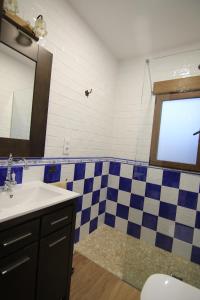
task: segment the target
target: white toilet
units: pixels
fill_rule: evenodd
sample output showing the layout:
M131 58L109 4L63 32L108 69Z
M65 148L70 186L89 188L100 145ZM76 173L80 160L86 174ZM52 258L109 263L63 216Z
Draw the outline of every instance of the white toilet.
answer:
M167 275L161 274L153 274L155 275L150 276L145 283L141 293L141 300L200 300L200 290L192 286L172 277Z

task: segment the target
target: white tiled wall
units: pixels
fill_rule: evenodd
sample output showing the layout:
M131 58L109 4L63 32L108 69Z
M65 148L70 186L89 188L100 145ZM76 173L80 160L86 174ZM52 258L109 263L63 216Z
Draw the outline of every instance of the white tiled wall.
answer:
M139 57L131 60L121 61L116 88L115 116L112 143L112 151L111 156L144 161L148 162L151 138L151 136L155 98L151 96L151 87L148 75L148 71L144 57ZM176 55L173 50L160 58L155 58L157 55L150 59L150 71L152 79L152 83L158 81L172 79L187 76L194 76L200 74L198 67L200 60L200 50L191 51L191 48L200 49L199 45L190 46L190 49L184 48L178 50Z
M110 144L112 116L112 112L114 97L116 70L117 64L115 60L106 49L90 29L73 10L66 0L18 0L20 13L24 19L33 20L38 14L43 14L47 24L48 35L43 43L54 55L51 87L49 111L46 146L45 156L63 156L63 143L65 137L70 143L69 156L105 156L110 148ZM85 90L91 88L95 91L87 99L84 94Z

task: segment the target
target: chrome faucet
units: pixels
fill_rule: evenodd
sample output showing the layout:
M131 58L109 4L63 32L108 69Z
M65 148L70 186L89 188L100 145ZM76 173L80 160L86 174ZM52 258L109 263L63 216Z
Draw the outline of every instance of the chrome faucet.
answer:
M13 196L13 189L12 189L16 184L15 178L15 174L16 173L12 172L13 161L13 157L12 154L10 154L8 160L7 172L6 179L4 183L3 191L7 191L10 195L11 199Z
M14 159L12 155L13 154L10 154L8 159L7 170L6 179L2 188L0 188L0 191L7 191L9 194L11 199L13 196L13 188L17 183L15 179L16 176L14 170L12 173L12 169L14 162L16 162L23 165L23 167L26 171L29 168L28 163L28 161L24 158Z

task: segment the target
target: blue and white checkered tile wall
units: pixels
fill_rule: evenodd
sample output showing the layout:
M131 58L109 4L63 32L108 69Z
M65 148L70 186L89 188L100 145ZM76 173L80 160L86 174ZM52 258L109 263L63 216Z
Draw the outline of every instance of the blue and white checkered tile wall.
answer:
M65 166L65 170L62 170L63 176L68 178L67 189L72 190L77 192L81 195L78 199L76 204L76 212L77 210L76 219L75 242L77 242L95 230L100 225L104 223L107 191L108 178L109 162L97 162L95 163L79 163L71 166L72 170L71 171L72 177L70 178L68 166Z
M118 162L110 162L105 219L105 224L118 229L123 232L136 238L144 240L149 243L165 250L183 257L196 263L200 264L200 176L198 175L184 173L177 171L163 169L144 166L135 166Z
M77 200L77 214L76 221L75 242L79 241L95 230L99 226L104 223L136 238L144 240L153 245L183 257L195 263L200 264L200 175L171 170L164 170L160 168L155 168L144 165L135 165L138 162L113 159L77 159L73 160L60 158L52 160L46 159L34 161L28 161L30 166L28 170L23 170L22 166L15 166L16 179L18 183L40 180L47 182L53 182L68 179L67 185L67 189L80 193L80 197ZM0 167L0 187L5 180L6 172L5 162L2 162L2 167Z

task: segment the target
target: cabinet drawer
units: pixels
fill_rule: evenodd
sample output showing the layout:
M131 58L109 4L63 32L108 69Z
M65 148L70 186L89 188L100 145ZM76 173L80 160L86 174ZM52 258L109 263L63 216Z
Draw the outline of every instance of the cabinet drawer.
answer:
M71 206L64 208L57 211L51 214L47 215L42 218L42 222L41 231L42 236L46 235L59 229L65 226L70 223L72 219L73 207Z
M39 235L39 220L36 220L29 222L15 227L3 232L0 232L0 257L2 257L12 253L21 248L37 240Z
M34 300L35 298L36 271L37 265L37 255L38 243L34 243L34 244L16 252L16 253L9 256L0 260L0 287L1 299L8 300L12 299L19 300Z

